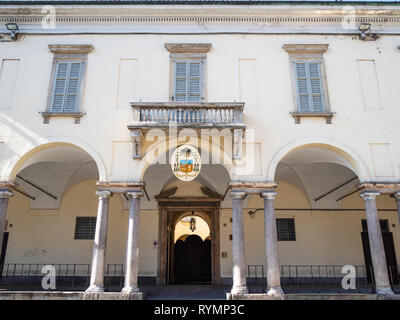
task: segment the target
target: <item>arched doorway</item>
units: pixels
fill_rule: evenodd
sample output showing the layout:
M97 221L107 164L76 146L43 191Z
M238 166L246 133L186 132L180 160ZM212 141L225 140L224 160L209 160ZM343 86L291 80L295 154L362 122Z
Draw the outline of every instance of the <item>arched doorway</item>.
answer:
M73 269L76 274L89 275L89 268L93 244L91 239L96 219L96 212L98 199L95 194L97 188L96 183L101 178L105 177L101 159L91 154L97 155L92 151L88 151L79 146L62 142L52 142L33 148L26 153L10 160L6 171L7 175L14 184L10 187L15 195L8 205L7 228L3 236L8 241L3 243L0 259L0 272L6 277L16 278L14 284L19 286L19 282L30 283L20 277L28 277L33 286L39 285L36 274L41 270L40 264L58 265L56 281L60 287L69 288L70 284L63 279L58 280L65 271ZM83 289L87 288L83 275L74 285ZM32 264L38 267L31 273L24 273ZM60 248L69 248L61 251Z
M192 214L182 218L175 224L175 240L173 248L173 261L171 258L171 268L173 271L173 280L174 284L211 283L211 249L210 230L206 222L199 216Z
M193 212L207 222L210 231L211 257L211 280L212 284L220 284L221 280L220 235L220 227L221 205L229 178L228 172L224 169L222 165L204 165L200 174L195 180L189 182L181 181L174 177L170 165L155 164L149 167L144 177L144 181L146 184L146 189L151 199L153 194L154 206L159 210L157 252L157 270L156 283L159 285L165 285L174 284L174 250L175 238L175 227L177 222L182 218L189 215ZM165 177L164 183L160 186L160 177ZM153 204L151 202L143 204L150 208Z
M359 266L360 281L371 281L373 270L364 203L360 196L363 191L359 186L369 175L361 160L351 156L352 152L340 149L334 145L328 145L320 143L314 143L294 148L287 152L276 163L273 181L280 183L276 190L278 194L275 204L275 209L277 216L278 241L284 241L287 248L291 246L291 250L297 254L290 255L284 253L280 255L280 263L284 266L281 272L284 278L291 277L290 272L292 266L296 266L296 272L304 272L301 266L306 265L322 266L331 265L350 265ZM378 218L380 222L388 272L392 269L397 271L396 251L394 247L393 237L386 217L379 214ZM381 195L380 200L389 202L389 196ZM313 277L313 270L307 276ZM312 247L312 252L307 249Z

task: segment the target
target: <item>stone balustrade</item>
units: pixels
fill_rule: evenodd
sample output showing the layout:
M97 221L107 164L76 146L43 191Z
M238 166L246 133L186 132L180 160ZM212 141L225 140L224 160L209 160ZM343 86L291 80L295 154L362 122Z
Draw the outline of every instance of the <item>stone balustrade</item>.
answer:
M245 128L243 121L243 113L244 103L182 103L172 102L160 103L136 102L130 104L133 110L133 117L134 121L128 128L134 128L161 127L167 126L171 124L175 124L180 127L193 127L197 128L206 127L210 127Z

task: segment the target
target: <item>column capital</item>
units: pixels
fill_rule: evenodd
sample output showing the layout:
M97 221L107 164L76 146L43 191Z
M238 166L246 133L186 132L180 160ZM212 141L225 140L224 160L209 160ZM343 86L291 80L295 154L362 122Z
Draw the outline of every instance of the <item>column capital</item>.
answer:
M269 200L274 200L277 194L277 192L272 191L270 192L263 192L259 195L263 198Z
M99 199L101 199L110 198L112 195L113 194L109 191L103 190L99 190L101 191L96 191L96 195L98 195Z
M11 190L12 189L1 189L0 192L0 199L7 199L15 195L14 194Z
M141 191L130 191L126 193L128 197L130 197L132 199L137 198L141 198L143 196L143 192Z
M241 199L243 200L246 196L246 192L240 191L231 191L230 193L230 197L234 199Z
M375 200L376 196L380 195L380 193L375 191L365 191L361 193L360 196L361 197L365 200Z

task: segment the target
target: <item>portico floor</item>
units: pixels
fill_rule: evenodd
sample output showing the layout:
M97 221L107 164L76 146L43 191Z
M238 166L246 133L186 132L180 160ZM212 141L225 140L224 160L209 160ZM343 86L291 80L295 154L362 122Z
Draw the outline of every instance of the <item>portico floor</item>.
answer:
M230 292L231 286L202 285L201 285L171 285L167 286L162 286L144 287L142 290L146 295L145 299L148 300L226 300L226 293Z
M144 300L226 300L226 294L230 292L231 286L191 285L172 285L168 286L142 286L142 290L144 294ZM83 300L84 292L80 291L0 291L0 300ZM299 294L286 294L285 300L400 300L400 294L387 296L374 294L340 294L330 293L318 294L301 293ZM271 300L263 294L251 294L243 298L246 300Z

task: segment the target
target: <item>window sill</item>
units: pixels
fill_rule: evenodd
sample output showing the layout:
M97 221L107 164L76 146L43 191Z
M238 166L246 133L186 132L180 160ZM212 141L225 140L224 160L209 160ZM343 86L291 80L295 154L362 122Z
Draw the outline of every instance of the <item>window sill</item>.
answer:
M326 123L329 124L333 123L332 122L331 120L335 113L333 112L319 112L321 113L315 112L292 112L290 113L295 119L295 123L297 124L301 123L300 122L301 117L321 117L326 119Z
M43 123L48 124L51 117L67 117L74 118L75 120L75 124L79 124L80 122L81 117L82 117L86 114L82 112L71 113L67 112L40 112L43 117Z

